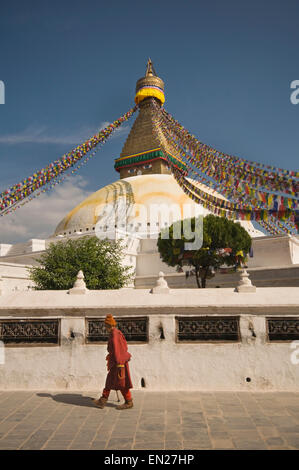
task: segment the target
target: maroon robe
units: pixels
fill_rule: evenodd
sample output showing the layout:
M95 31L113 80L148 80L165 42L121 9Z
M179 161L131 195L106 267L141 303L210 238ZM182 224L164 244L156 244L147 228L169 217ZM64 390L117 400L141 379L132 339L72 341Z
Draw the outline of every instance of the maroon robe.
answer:
M106 380L105 389L116 390L133 388L131 380L128 362L130 360L131 354L127 350L127 343L125 338L122 332L116 328L113 328L109 336L108 345L107 349L109 353L107 357L108 364L108 369L109 371ZM118 368L117 365L124 365L125 375L124 379L120 379L118 375L123 368Z

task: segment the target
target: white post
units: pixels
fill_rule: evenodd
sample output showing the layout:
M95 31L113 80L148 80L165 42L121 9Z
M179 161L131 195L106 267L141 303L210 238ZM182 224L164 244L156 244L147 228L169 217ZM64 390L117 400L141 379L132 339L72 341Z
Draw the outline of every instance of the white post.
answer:
M256 292L256 287L254 286L249 278L249 274L247 273L246 269L242 269L241 274L241 279L239 282L238 286L237 286L235 291L240 292Z
M76 294L78 295L85 294L88 292L84 279L84 275L82 271L83 270L80 270L77 275L77 278L74 284L73 288L71 288L67 293L71 295Z
M164 278L164 274L161 270L159 273L159 276L157 280L156 285L154 288L152 288L150 292L154 294L167 293L167 295L170 291L167 282Z

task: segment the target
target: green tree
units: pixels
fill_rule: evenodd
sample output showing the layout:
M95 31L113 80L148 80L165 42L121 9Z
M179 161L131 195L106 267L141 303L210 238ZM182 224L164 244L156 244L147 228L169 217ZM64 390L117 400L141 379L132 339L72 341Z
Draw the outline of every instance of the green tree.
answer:
M56 243L51 243L46 251L37 260L40 266L35 266L29 269L30 275L30 279L34 281L36 290L66 290L72 288L75 281L78 271L82 270L84 274L86 284L88 289L117 289L123 287L132 279L133 273L129 271L133 268L122 265L123 253L123 247L121 241L111 242L106 239L101 240L95 237L84 237L74 240L60 241Z
M197 250L185 250L185 242L192 242L194 239L189 240L184 237L182 228L183 220L177 221L168 228L162 230L159 235L157 244L160 256L164 262L170 266L180 268L184 265L193 266L195 273L198 287L206 288L206 280L214 276L213 271L219 269L221 265L233 266L240 265L241 262L245 262L251 246L251 238L247 232L241 225L223 217L218 217L211 214L203 218L203 231L202 236L203 242L201 248ZM173 238L173 232L179 228L181 235L180 239ZM189 219L193 233L195 229L195 217ZM163 238L169 229L169 238Z

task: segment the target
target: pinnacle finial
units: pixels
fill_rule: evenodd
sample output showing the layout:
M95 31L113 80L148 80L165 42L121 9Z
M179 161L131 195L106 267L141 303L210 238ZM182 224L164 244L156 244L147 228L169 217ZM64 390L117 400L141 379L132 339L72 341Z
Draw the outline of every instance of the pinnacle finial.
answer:
M136 86L135 103L139 105L143 100L151 97L157 99L162 105L165 101L164 88L164 83L162 79L158 77L155 70L152 62L150 57L147 62L146 71L145 76L141 78L137 81Z
M235 290L237 292L256 292L256 287L254 286L249 278L249 274L247 272L245 268L243 268L240 275L241 276L241 280L240 280L238 285Z
M150 58L149 58L147 63L146 74L145 76L147 77L148 76L156 76L156 73L152 62Z
M77 275L76 280L74 284L73 288L69 289L68 293L71 294L86 294L88 291L84 279L84 275L82 271L83 270L80 270Z
M156 282L156 286L155 287L151 289L150 293L155 294L167 293L167 295L170 291L167 282L164 277L164 273L161 271L160 271Z

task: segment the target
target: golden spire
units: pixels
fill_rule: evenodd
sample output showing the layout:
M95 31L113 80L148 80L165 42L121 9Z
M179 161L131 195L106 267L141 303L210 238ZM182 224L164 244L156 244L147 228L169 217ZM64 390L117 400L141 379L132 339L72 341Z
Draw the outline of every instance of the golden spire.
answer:
M120 178L125 178L142 174L171 174L169 162L161 149L161 140L155 131L154 121L154 116L155 112L151 105L151 99L155 99L161 107L165 101L164 90L164 83L162 79L157 76L150 57L146 64L145 76L141 78L137 81L136 88L135 102L139 105L139 112L137 117L126 140L119 158L115 161L115 168L120 174ZM185 170L185 165L177 154L176 149L164 142L166 148L172 162L179 168Z
M153 64L150 58L149 57L147 64L146 73L145 75L146 77L151 76L157 76L155 70L153 66Z
M157 76L152 62L150 58L149 58L147 63L145 76L138 80L136 86L136 91L135 100L136 104L141 103L144 99L152 97L156 98L162 106L165 101L164 88L164 83L162 79Z

